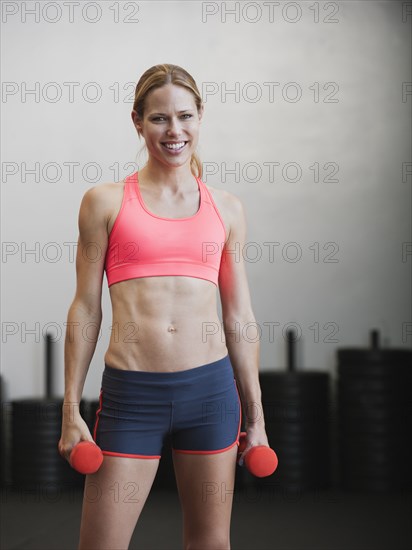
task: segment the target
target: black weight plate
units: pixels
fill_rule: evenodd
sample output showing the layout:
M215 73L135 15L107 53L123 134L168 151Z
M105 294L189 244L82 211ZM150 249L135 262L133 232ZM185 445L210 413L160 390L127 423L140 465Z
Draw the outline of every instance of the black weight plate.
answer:
M395 436L408 438L408 432L404 429L396 431L392 428L384 425L378 424L374 426L365 426L354 424L350 426L342 426L338 432L338 440L350 442L353 437L373 437L382 440L389 440Z
M283 423L270 424L265 426L267 432L279 437L285 436L286 437L295 436L298 438L309 438L318 439L323 437L329 430L327 422L317 423L311 422L313 423L304 422L306 423L281 422Z
M278 458L279 462L300 461L305 462L305 461L313 463L323 463L329 462L330 456L327 450L323 452L319 450L320 451L304 452L299 452L299 450L294 451L293 449L276 449L276 454Z
M410 475L406 471L402 476L402 473L392 472L377 473L372 470L368 470L362 471L353 471L355 470L341 472L341 479L345 482L351 482L355 481L359 483L360 482L367 484L377 481L384 483L397 483L407 485L410 481L409 479Z
M374 422L378 421L383 423L400 425L398 426L411 427L412 417L408 409L400 407L396 408L394 407L386 409L382 408L364 407L351 407L351 408L341 412L341 417L349 421L353 420L357 422L363 420L363 419L368 422Z
M12 484L13 488L23 489L24 492L34 490L38 494L50 495L50 493L60 488L75 487L84 487L84 479L78 478L72 479L60 478L45 478L33 479L25 477L20 477L12 480Z
M19 467L12 469L12 481L14 482L18 481L21 482L24 480L30 481L57 482L75 480L83 475L70 468L70 467L62 469L50 468L49 470L35 469L37 468L30 469L26 469Z
M386 378L368 377L361 376L359 377L348 377L338 378L336 386L338 391L361 392L367 391L370 392L386 392L395 393L399 392L408 394L409 393L407 385L405 388L405 380L401 377Z
M396 368L392 365L374 364L375 365L354 366L348 367L350 366L340 367L338 365L337 376L338 380L361 379L368 378L372 380L383 381L389 384L398 384L400 379L409 384L411 380L411 374L406 366Z
M302 421L306 423L312 422L323 421L328 417L328 411L320 409L316 410L310 410L288 405L290 406L278 407L274 407L270 410L266 409L263 410L265 425L266 423L281 422L283 421L288 422L295 422Z
M13 463L24 464L44 464L48 465L53 463L60 464L60 461L65 461L58 452L51 449L50 448L49 452L38 452L38 450L34 450L30 457L26 457L22 454L16 453L13 456Z
M406 408L398 407L377 407L362 405L354 405L339 412L338 420L347 425L356 424L360 422L373 425L379 423L399 428L411 426L412 416Z
M356 418L356 421L364 419L366 421L393 422L404 422L406 423L412 419L412 417L404 407L394 407L388 408L368 406L364 404L354 404L352 403L350 407L340 409L339 414L342 418Z
M339 402L339 415L345 415L356 416L364 412L368 413L370 410L373 414L377 411L386 412L391 416L396 414L400 415L406 419L408 418L412 419L412 416L407 405L399 401L391 403L387 401L386 402L370 399L366 396L361 401L361 399L344 402Z
M412 450L412 445L409 444L407 448L395 447L369 447L366 445L355 445L341 444L339 451L339 458L348 458L352 457L354 459L370 456L393 457L393 458L402 462L411 458Z
M278 422L266 423L265 419L265 428L267 433L269 432L275 436L284 436L295 435L298 437L309 437L313 438L322 437L329 429L327 421L319 422L316 423L312 421L310 422L306 421L298 422Z
M390 439L394 437L405 439L407 441L411 437L409 436L411 429L406 423L392 422L384 422L370 421L363 419L351 419L351 422L340 422L337 434L341 437L345 438L360 437L375 437L381 439Z
M385 455L377 453L366 455L361 454L355 455L349 455L345 451L341 456L341 463L342 467L351 469L356 468L366 468L367 473L370 467L393 469L393 474L395 475L404 470L409 470L410 457L400 457L398 458L394 456L389 457L385 457Z
M350 491L373 493L380 493L384 494L394 492L402 491L406 490L405 486L399 482L395 483L391 481L383 481L379 480L366 482L363 480L351 480L346 482L344 488Z
M15 464L46 464L44 465L53 464L63 464L65 460L58 452L51 449L47 452L42 452L39 450L34 449L29 455L21 453L16 453L13 455L12 462Z
M278 467L280 472L286 469L289 471L299 471L306 470L315 472L316 471L324 469L327 462L324 458L328 457L319 457L315 455L310 455L302 457L293 457L285 455L279 453L278 455L279 463ZM280 467L282 464L282 470Z
M281 417L285 415L293 414L294 416L303 417L307 415L314 417L318 417L328 413L330 404L321 400L311 403L306 403L301 401L289 399L287 400L276 399L271 401L266 400L262 401L263 412L265 416L275 418L279 416ZM253 409L251 409L252 413Z
M387 394L380 392L370 393L372 392L364 392L362 393L340 393L338 396L338 403L340 407L349 407L353 404L363 404L380 407L386 407L390 408L395 407L406 407L410 401L410 396L402 396L398 394Z
M32 443L36 445L36 440L46 440L50 441L54 440L59 441L61 434L61 427L59 430L56 426L48 429L41 429L38 427L37 431L33 430L22 430L13 428L11 432L11 439L14 444L18 444L23 445L28 442Z
M300 389L286 389L276 392L265 389L261 387L262 391L262 401L280 401L280 402L292 400L306 405L317 404L320 402L328 402L329 398L329 393L328 389L320 391L303 391Z
M401 476L393 477L389 475L366 475L362 473L349 472L349 473L342 472L341 476L341 480L345 486L355 486L371 487L375 485L387 486L391 486L399 485L407 487L409 481L407 476Z
M295 389L303 391L317 391L318 388L327 388L329 381L329 374L321 371L317 372L313 371L307 372L301 371L297 373L293 372L259 372L259 379L261 387L270 391L272 390L277 393L282 393L282 389Z
M12 426L12 433L17 438L36 433L56 433L59 429L61 432L62 424L58 420L52 423L47 423L39 422L33 426L29 423L20 423L13 419Z
M317 434L322 435L329 430L328 420L327 418L320 421L309 420L295 421L279 421L265 422L265 428L267 432L269 431L273 434L286 435L290 434L303 435L312 437L316 437Z
M284 498L287 498L287 495L291 495L288 497L292 499L295 498L300 499L302 494L308 492L321 488L322 487L312 482L298 483L288 483L285 481L280 485L279 490L284 496ZM293 496L296 495L296 497Z
M316 418L304 417L298 420L287 419L289 420L269 419L267 423L265 417L265 427L268 427L274 431L284 431L288 433L294 432L297 433L310 433L323 432L328 429L330 417L326 415L322 416L324 417Z
M49 469L43 469L39 467L34 467L30 469L24 467L24 465L12 467L12 477L13 481L25 479L42 480L50 480L57 481L73 479L82 474L80 474L71 468L59 468L51 466Z
M408 468L406 464L400 465L398 466L392 463L385 463L369 462L365 461L361 462L349 462L347 461L342 471L346 471L351 473L351 475L380 476L389 476L396 478L403 476L408 473Z
M62 427L62 418L50 419L39 419L35 422L24 420L15 416L12 420L11 426L14 433L14 430L19 437L21 433L23 437L26 433L43 432L57 430L61 431Z
M325 449L329 448L329 437L321 438L316 440L290 437L292 438L268 438L270 445L275 451L278 449L300 449L304 452L313 452L318 449L324 452Z
M13 438L17 440L24 440L29 437L44 436L42 435L57 436L60 440L61 428L61 423L56 423L52 425L43 425L39 424L36 426L21 426L18 424L13 423L11 433Z
M284 471L275 472L277 475L277 480L281 483L285 482L290 483L301 483L310 482L316 484L323 481L327 480L329 476L329 472L325 469L317 471L313 469L308 470L286 469L282 470Z
M389 471L377 473L377 471L367 468L363 471L348 470L343 470L341 473L341 478L344 480L355 480L367 482L378 480L389 482L389 481L403 483L407 484L410 479L410 471L401 472L395 471Z
M377 467L378 466L364 465L363 467L360 465L351 465L351 467L348 474L344 473L342 477L345 478L351 477L355 477L367 479L386 479L394 481L402 481L407 473L406 469L398 471L393 471L393 468Z
M338 439L340 441L345 442L345 445L353 447L362 446L378 451L379 450L388 448L392 448L396 450L400 450L405 448L409 448L412 442L412 436L411 434L406 438L399 437L395 434L390 433L387 437L380 437L372 434L350 433L344 437L340 433Z
M329 447L325 445L322 446L316 445L311 446L307 445L293 445L277 444L272 446L272 448L278 456L278 457L284 454L286 455L307 456L327 456L329 453Z
M316 406L320 403L324 403L327 404L329 399L327 391L322 393L316 392L301 394L292 393L288 392L287 393L271 394L264 394L262 390L262 403L271 403L269 404L280 402L278 403L290 402L298 404L302 404L305 406Z
M288 436L284 433L283 436L276 436L273 437L267 436L272 448L300 448L310 450L319 448L323 449L328 447L330 438L326 435L323 437L314 438L310 437L305 437L292 435Z
M378 464L393 465L409 463L412 457L410 452L405 454L400 455L399 453L387 451L375 452L366 449L358 450L349 448L345 448L341 455L342 462L357 463Z
M363 440L357 440L354 438L338 438L338 442L342 448L359 449L359 450L366 449L371 450L371 452L395 452L399 454L403 452L408 453L412 446L412 442L410 438L402 440L395 440L391 437L385 438L375 438L375 441L368 437Z
M398 471L408 469L410 462L410 456L399 459L393 456L387 457L378 454L372 455L359 454L357 455L349 455L346 451L340 456L340 461L345 467L350 469L362 467L362 468L379 467L397 470Z
M378 349L354 347L355 348L341 348L336 350L339 365L349 366L349 367L360 364L361 365L368 363L386 363L390 365L411 365L412 351L402 348L398 349L394 348L390 349Z
M319 437L314 438L310 436L306 437L300 435L292 434L283 434L281 435L279 434L270 441L276 444L277 448L287 447L288 448L292 448L296 447L308 449L319 448L323 448L328 446L329 442L329 438L328 434L323 434Z
M391 393L389 392L377 391L373 392L364 390L365 391L347 392L342 391L337 394L337 402L342 405L360 402L381 404L385 405L386 403L391 406L401 406L403 407L412 406L412 400L410 394L397 392L395 391Z
M14 438L11 443L12 448L16 451L21 452L26 455L29 449L31 453L33 449L36 449L36 452L40 452L42 448L47 449L53 448L57 449L59 440L60 439L59 435L47 434L34 434L29 437L23 437L18 440Z
M329 447L327 440L322 440L317 442L313 442L309 440L305 441L284 441L276 440L275 445L275 451L296 452L300 452L305 455L310 454L324 454Z
M279 462L283 462L288 463L292 461L297 461L315 463L321 463L323 464L329 461L329 454L327 451L323 452L319 451L307 452L300 452L297 449L295 453L292 449L276 449L276 454L278 458Z
M377 424L381 424L395 429L396 430L410 428L412 419L410 415L403 410L396 410L375 409L371 407L352 407L349 409L339 411L338 425L346 425L344 426L358 425L373 426Z
M59 454L46 453L41 455L34 453L31 459L25 458L22 455L18 454L13 455L12 463L15 465L24 465L37 468L38 467L44 467L42 466L48 467L52 465L55 465L59 467L63 464L65 459Z
M265 414L272 413L272 411L282 411L286 409L290 409L299 411L308 411L308 413L317 414L323 413L330 408L330 403L326 401L319 399L315 402L310 403L297 400L290 399L286 400L276 399L269 400L265 398L262 402L263 412L264 410Z
M273 431L279 430L294 431L310 432L323 431L327 429L330 420L329 416L325 414L322 418L322 416L316 418L308 417L301 417L296 419L290 418L275 418L265 417L265 427Z
M21 468L19 469L15 468L12 472L12 482L21 484L23 483L27 484L31 483L42 484L50 483L48 484L72 481L78 481L79 477L83 476L71 468L69 472L65 471L56 470L48 472L45 471L39 472L35 470L27 471Z

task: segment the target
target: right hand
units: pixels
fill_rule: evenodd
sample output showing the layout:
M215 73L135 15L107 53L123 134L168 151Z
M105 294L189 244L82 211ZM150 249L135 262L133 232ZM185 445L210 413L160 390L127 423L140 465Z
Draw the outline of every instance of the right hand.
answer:
M70 454L74 446L78 444L81 441L89 441L95 443L88 427L78 411L74 414L70 415L63 413L61 438L58 443L58 451L60 455L70 463Z

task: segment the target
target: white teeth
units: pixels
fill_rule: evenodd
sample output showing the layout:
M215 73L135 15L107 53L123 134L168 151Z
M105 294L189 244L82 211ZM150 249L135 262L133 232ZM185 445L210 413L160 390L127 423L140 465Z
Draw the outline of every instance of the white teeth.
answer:
M172 149L178 149L182 148L185 144L185 142L179 142L181 143L173 144L168 144L166 143L164 144L167 148Z

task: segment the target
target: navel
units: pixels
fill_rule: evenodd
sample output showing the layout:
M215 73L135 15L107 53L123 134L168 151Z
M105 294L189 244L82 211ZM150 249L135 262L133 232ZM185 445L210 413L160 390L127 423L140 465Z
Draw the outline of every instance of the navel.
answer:
M168 327L168 331L171 332L177 332L177 328L171 325Z

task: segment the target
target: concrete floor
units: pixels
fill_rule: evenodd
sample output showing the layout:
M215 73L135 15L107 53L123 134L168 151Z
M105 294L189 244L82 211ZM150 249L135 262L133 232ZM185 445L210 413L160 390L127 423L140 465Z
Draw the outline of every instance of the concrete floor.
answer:
M235 490L231 528L231 550L410 550L412 546L412 493L385 495L323 491L300 494L284 494L272 491L258 491L247 489ZM31 493L3 488L1 492L1 514L0 549L5 550L77 550L83 493L82 489L58 490L48 494ZM182 550L181 511L177 493L172 490L157 490L153 487L134 532L129 550Z

